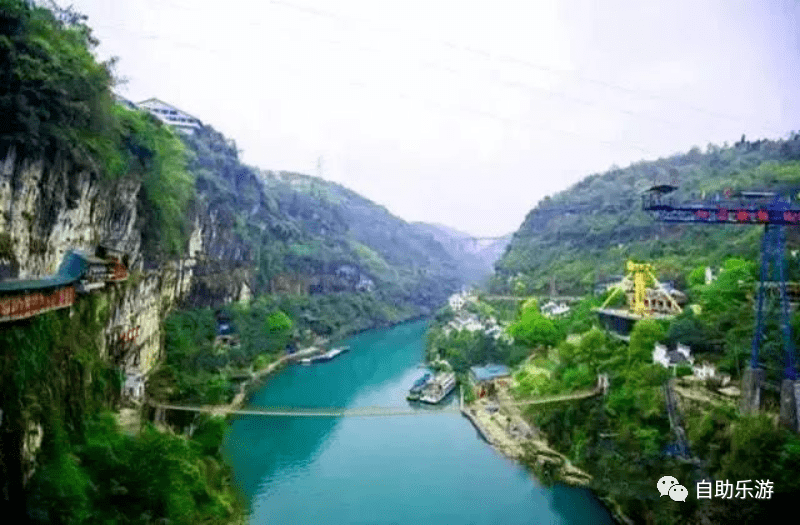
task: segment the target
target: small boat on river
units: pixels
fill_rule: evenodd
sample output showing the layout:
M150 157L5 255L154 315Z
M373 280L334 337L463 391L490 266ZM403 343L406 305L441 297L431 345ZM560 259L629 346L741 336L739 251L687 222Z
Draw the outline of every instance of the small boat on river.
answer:
M430 373L426 373L425 375L416 381L411 388L407 397L407 399L411 401L415 401L419 400L422 392L432 377Z
M350 347L340 347L328 351L322 354L308 358L301 359L301 364L308 365L316 362L320 362L329 361L339 355L348 351Z

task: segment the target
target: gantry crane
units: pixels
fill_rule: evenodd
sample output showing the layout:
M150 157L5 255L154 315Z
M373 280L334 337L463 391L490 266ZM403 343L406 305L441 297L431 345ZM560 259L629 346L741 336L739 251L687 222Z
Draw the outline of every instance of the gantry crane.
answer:
M669 195L678 189L673 185L655 185L643 195L642 209L652 213L662 222L673 223L764 225L761 247L761 264L757 303L756 326L752 341L750 365L743 380L742 411L749 412L760 406L760 385L764 377L759 360L759 352L764 333L764 293L769 281L777 282L780 291L781 317L780 323L783 339L785 356L784 381L781 388L781 420L800 430L797 408L800 400L800 384L796 367L791 332L786 284L786 262L784 257L786 241L785 227L790 226L800 226L800 206L774 192L741 192L735 198L729 193L721 200L718 195L713 201L689 203L676 203Z

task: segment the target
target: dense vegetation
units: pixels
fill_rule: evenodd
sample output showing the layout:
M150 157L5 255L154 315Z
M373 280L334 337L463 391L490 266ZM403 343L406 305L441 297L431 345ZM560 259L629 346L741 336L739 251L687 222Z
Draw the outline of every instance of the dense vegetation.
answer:
M172 313L165 323L166 339L165 343L166 359L157 372L150 380L150 394L160 399L205 404L218 404L230 402L236 391L231 377L245 370L260 369L284 353L294 324L281 310L270 310L262 300L249 305L238 305L230 309L229 317L237 335L238 345L216 344L217 324L214 311L207 308Z
M540 354L516 374L516 394L522 397L572 391L593 386L596 371L608 373L612 387L606 398L528 410L527 415L569 459L593 476L591 487L599 494L619 504L623 513L635 521L660 524L683 523L754 523L760 519L777 519L799 488L795 474L800 462L800 438L790 431L777 428L769 415L741 416L733 404L691 406L684 414L692 453L703 460L699 467L680 461L672 455L675 441L666 412L662 386L672 373L658 365L651 364L650 355L654 342L664 337L664 328L657 323L640 321L632 333L630 345L608 339L602 331L595 329L585 334L577 344L563 343L546 353ZM770 500L749 499L697 501L695 484L704 479L737 481L761 479L773 481L775 492ZM675 476L689 489L690 498L680 505L660 498L654 488L659 478L667 474ZM529 461L532 468L538 469L532 455Z
M15 147L18 153L33 158L44 156L54 161L57 157L82 165L90 164L96 154L113 148L113 125L110 117L112 102L110 91L113 63L97 63L90 51L97 43L80 15L68 11L71 25L63 28L49 10L28 7L26 2L19 0L1 0L0 6L0 112L3 116L0 126L0 152L4 154L11 147Z
M590 176L568 189L542 201L529 213L520 229L515 233L507 253L497 264L493 287L498 292L519 290L523 293L545 293L553 277L560 293L582 294L591 292L596 281L623 273L625 261L631 259L653 262L662 280L673 280L682 288L687 270L698 266L719 268L726 257L739 257L752 261L756 260L762 227L669 225L658 222L641 209L640 195L654 183L679 182L678 200L721 195L727 189L736 190L759 189L785 192L794 197L800 184L800 134L796 133L786 140L748 142L744 140L730 147L708 146L705 153L696 148L687 153L653 161L642 161L622 169L614 168L604 173ZM800 246L798 233L790 229L788 241L792 250ZM794 279L800 276L797 260L791 259L790 272Z
M364 329L391 324L409 318L414 312L401 310L379 301L370 294L342 293L314 296L265 295L247 304L234 304L219 313L228 317L238 340L238 345L215 344L217 329L216 312L209 308L178 311L171 314L165 322L165 361L151 379L148 386L150 394L158 399L191 403L217 404L230 402L236 393L236 379L259 371L286 353L289 348L311 344L318 335L333 339Z
M598 373L608 374L611 388L606 397L527 409L525 416L546 434L551 445L592 476L591 488L620 512L635 521L659 524L748 522L778 518L800 488L795 473L800 463L800 437L778 426L770 415L741 416L733 400L704 403L681 402L691 453L702 461L696 466L676 457L676 439L667 415L663 387L672 376L692 375L691 367L679 367L673 372L651 362L655 342L690 344L696 360L715 362L721 371L737 379L747 364L752 333L755 271L754 262L732 257L724 262L716 279L707 285L696 268L688 267L684 275L692 308L670 321L642 320L635 324L628 344L610 337L598 327L592 309L608 297L591 297L573 305L568 315L551 319L540 314L537 302L531 299L515 307L501 301L468 305L467 312L494 316L508 323L508 332L514 335L514 355L504 354L484 344L482 333L456 332L445 338L443 328L455 315L448 307L439 313L429 340L429 356L449 359L459 367L491 361L502 362L514 367L512 394L521 399L579 391L595 387ZM770 499L696 500L696 483L705 479L739 481L771 480L775 492ZM680 504L657 497L656 482L666 474L675 476L689 489L690 499ZM774 323L767 327L762 358L767 363L782 364L780 332ZM543 481L558 481L555 469L531 451L524 461ZM686 381L682 386L715 395L721 386L719 380ZM766 391L766 409L777 411L777 397ZM783 367L767 368L768 379L774 383ZM795 346L800 341L795 328ZM800 325L795 315L793 325Z
M114 105L111 91L113 62L97 63L90 50L97 44L84 22L85 18L71 10L60 12L64 20L60 21L48 9L32 8L21 0L1 0L0 7L0 111L4 116L0 125L0 156L4 157L13 148L19 160L45 158L50 165L66 166L70 169L90 169L111 179L127 176L141 181L143 188L138 205L146 250L151 260L177 256L184 250L188 232L184 211L193 195L193 185L187 170L183 145L172 131L155 118Z
M573 306L567 315L552 319L540 314L538 302L533 298L520 305L503 301L488 302L482 299L473 303L468 301L463 310L463 314L476 316L482 323L492 318L507 326L504 330L512 339L497 338L479 330L472 332L466 329L448 330L446 325L457 316L449 306L439 311L429 332L426 345L426 355L429 363L441 359L447 360L458 373L465 373L471 366L492 363L499 363L514 367L529 357L532 351L555 346L565 341L568 336L582 333L593 326L594 316L592 308L599 305L603 298L587 298Z
M226 523L242 513L241 504L225 481L231 476L211 442L221 432L220 421L205 420L192 441L148 428L139 437L129 437L123 434L106 410L118 408L122 380L118 370L101 357L98 337L110 313L107 299L102 295L91 295L75 304L72 315L67 311L53 312L0 331L0 386L3 400L2 451L3 489L17 516L27 515L33 523L141 523L166 518L175 523ZM21 455L23 436L37 424L41 425L41 449L36 458ZM32 473L23 494L22 479Z
M300 233L289 244L285 258L288 271L307 273L326 273L325 268L355 267L375 283L374 289L382 300L405 307L409 306L428 311L442 303L449 294L464 282L461 263L452 257L432 236L417 225L409 224L394 216L382 207L337 184L298 174L265 172L262 176L268 192L276 198L280 209L296 220L295 229ZM320 288L335 292L322 281Z
M71 442L60 432L56 431L43 452L45 462L35 475L28 490L28 512L32 523L55 523L72 524L95 523L142 523L165 522L180 524L225 524L243 513L242 503L231 489L229 471L224 465L217 446L207 446L220 440L226 424L220 419L206 419L191 439L157 430L148 424L135 437L122 433L113 414L100 413L86 419L82 438Z

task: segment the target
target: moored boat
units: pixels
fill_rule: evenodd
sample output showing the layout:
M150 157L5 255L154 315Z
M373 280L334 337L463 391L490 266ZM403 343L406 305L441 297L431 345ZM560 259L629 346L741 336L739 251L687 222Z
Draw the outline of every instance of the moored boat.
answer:
M414 401L419 400L422 392L432 377L430 373L426 373L425 375L416 381L412 386L407 397L408 400Z
M456 385L456 378L454 373L449 372L439 374L432 380L426 386L422 392L419 400L425 403L433 404L437 404L442 401L445 397L453 391Z
M301 360L301 364L310 364L316 362L321 362L328 361L339 355L348 351L350 347L340 347L328 351L322 354L303 359Z

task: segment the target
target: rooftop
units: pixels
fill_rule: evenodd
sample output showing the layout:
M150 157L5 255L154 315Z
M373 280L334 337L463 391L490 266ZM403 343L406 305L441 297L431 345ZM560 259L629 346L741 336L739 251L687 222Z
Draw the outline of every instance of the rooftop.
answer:
M502 377L506 377L510 375L510 371L506 366L502 365L490 364L492 365L480 366L475 366L470 369L473 374L478 381L484 381Z

